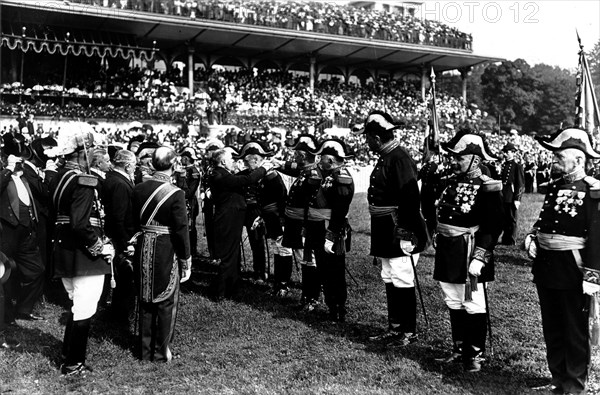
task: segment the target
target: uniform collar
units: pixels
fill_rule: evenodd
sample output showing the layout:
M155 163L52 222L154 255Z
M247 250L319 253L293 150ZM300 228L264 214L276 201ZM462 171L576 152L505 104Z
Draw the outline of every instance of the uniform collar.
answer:
M574 183L574 182L584 178L586 174L584 169L578 169L571 173L564 175L563 178L564 182L568 184Z
M152 179L163 182L167 182L171 183L172 181L171 176L161 172L157 171L152 175Z
M382 157L386 155L399 146L399 142L395 139L393 139L388 142L384 143L379 150L379 153Z

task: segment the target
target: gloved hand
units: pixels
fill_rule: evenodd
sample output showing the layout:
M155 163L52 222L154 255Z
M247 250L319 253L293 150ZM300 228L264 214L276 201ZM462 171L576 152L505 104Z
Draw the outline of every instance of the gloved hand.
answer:
M470 263L469 268L468 270L470 275L475 276L477 277L481 275L481 271L484 266L484 262L483 262L478 259L472 259Z
M16 164L22 162L22 159L14 155L9 155L7 159L7 166L6 168L12 172L15 172L15 168Z
M101 255L106 259L111 260L114 258L115 254L115 250L113 245L109 243L102 245Z
M587 295L592 295L600 291L600 285L586 281L583 281L583 293Z
M135 251L135 247L132 245L128 245L125 251L124 252L126 256L130 257L134 255Z
M537 245L534 234L529 234L525 237L524 244L524 248L530 258L535 259L537 256Z
M263 167L267 172L272 169L274 168L274 164L270 161L265 160L265 161L262 162L261 167Z
M518 210L521 203L520 201L514 201L515 208Z
M330 254L334 254L333 248L334 242L331 240L326 239L325 241L324 248L325 252L329 253Z
M400 248L405 255L411 255L413 250L414 250L415 246L411 241L404 240L400 240Z
M255 230L260 226L261 226L263 222L262 217L258 216L253 222L251 226L251 230Z
M57 171L57 166L55 160L47 160L45 166L45 170L52 171Z
M182 276L180 280L180 284L190 279L191 275L191 266L192 262L191 261L191 257L187 258L189 259L179 259L179 262L182 268Z

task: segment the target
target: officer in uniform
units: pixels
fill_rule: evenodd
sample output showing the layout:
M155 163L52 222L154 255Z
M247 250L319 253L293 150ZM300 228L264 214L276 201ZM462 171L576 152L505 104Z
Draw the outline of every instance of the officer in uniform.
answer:
M523 193L525 189L524 174L523 166L515 160L516 147L511 143L507 143L502 150L506 158L501 170L501 179L503 187L502 192L504 205L503 231L501 244L506 245L516 245L517 219L517 215Z
M205 150L205 155L201 164L200 198L202 202L203 224L204 222L205 235L210 259L213 260L215 256L214 245L214 204L211 190L209 184L209 178L214 168L212 158L212 156L216 150L223 148L223 145L220 141L217 140L207 143Z
M318 166L321 177L320 189L309 203L309 218L310 230L307 226L308 234L313 236L318 247L315 251L316 262L322 282L325 302L328 307L331 321L344 322L346 314L347 286L345 274L346 266L345 255L350 239L350 227L347 220L347 216L354 193L354 185L352 176L344 164L345 160L352 157L347 152L345 144L339 139L329 139L322 142L320 147L316 154L321 156ZM324 214L325 220L310 221L310 217L317 217L312 212Z
M364 128L355 133L364 134L370 150L379 154L379 158L371 174L367 198L371 220L371 238L370 255L374 256L374 263L380 260L382 264L381 276L386 288L388 315L388 330L380 335L372 336L371 340L382 341L391 345L403 346L417 341L416 319L415 266L421 251L426 247L428 240L426 224L420 210L420 197L417 179L417 167L408 153L393 136L396 128L390 115L381 111L373 111L366 118Z
M173 339L179 300L179 283L188 280L191 274L191 263L188 222L184 191L172 184L173 168L177 157L173 149L166 147L159 147L152 153L152 165L155 170L151 179L134 186L132 207L134 220L137 224L136 229L142 232L137 241L134 262L137 270L140 302L139 313L141 360L168 362L173 358L169 346Z
M67 375L85 374L87 370L91 370L85 363L88 336L92 317L95 313L103 287L105 275L111 272L109 261L114 257L114 248L104 236L103 225L104 210L98 196L98 180L95 176L83 173L89 171L86 151L93 142L93 135L89 125L75 123L61 129L58 139L58 146L51 150L55 156L65 155L66 162L54 178L50 186L56 224L53 259L54 269L54 277L60 278L73 304L66 325L62 353L64 361L61 367L61 373Z
M144 181L151 179L154 170L151 166L152 156L154 152L159 146L156 142L145 142L140 144L136 153L138 160L138 166L135 173L134 178L134 183L138 184Z
M463 129L442 146L452 157L450 166L454 174L448 178L446 187L443 191L438 206L438 221L435 239L436 253L435 258L434 279L439 281L450 314L453 348L451 356L437 359L441 362L463 362L465 370L471 372L479 371L484 357L486 336L487 312L486 283L494 280L494 262L493 251L501 231L501 221L503 213L501 182L490 178L482 173L481 160L491 161L495 159L489 150L483 137L467 129Z
M433 234L437 225L436 212L436 202L441 193L441 187L442 167L439 163L440 154L439 151L432 151L429 159L421 168L418 173L418 178L421 182L421 202L422 212L426 221L429 234Z
M313 246L305 239L308 234L307 228L308 224L309 206L310 201L320 185L320 176L316 161L317 143L312 135L300 134L292 143L286 142L287 146L295 152L291 161L286 161L279 170L283 173L296 178L290 187L285 210L285 222L282 246L293 249L293 259L302 263L302 296L300 306L308 311L313 311L317 306L321 290L321 286L317 270L317 265L314 255ZM289 291L288 285L290 281L292 270L292 262L286 262L281 271L276 267L275 275L279 296L285 296Z
M542 146L553 152L552 171L554 178L549 184L540 215L531 232L525 239L524 246L533 260L532 273L539 297L544 337L547 349L547 361L553 379L547 389L555 393L585 394L591 355L588 328L588 308L590 303L596 303L597 294L600 289L600 186L600 181L585 174L586 160L600 159L600 153L593 149L589 135L584 130L568 128L544 138L537 138Z
M190 231L190 243L192 255L196 256L198 240L197 236L196 219L199 213L199 204L196 194L200 184L201 177L200 170L196 167L195 162L198 158L194 149L190 147L185 147L179 154L181 161L182 168L175 173L176 185L182 189L185 193L188 216L188 227Z
M280 264L281 259L289 259L291 266L291 250L281 246L283 231L280 220L284 212L287 192L281 176L273 169L256 183L246 186L244 192L247 207L245 221L245 225L253 256L254 279L260 282L267 280L268 275L265 258L265 239L273 245L274 259L274 265ZM247 175L261 165L265 157L273 157L273 151L267 151L263 145L257 141L251 141L244 144L240 150L239 158L243 159L247 169L239 171L239 175Z

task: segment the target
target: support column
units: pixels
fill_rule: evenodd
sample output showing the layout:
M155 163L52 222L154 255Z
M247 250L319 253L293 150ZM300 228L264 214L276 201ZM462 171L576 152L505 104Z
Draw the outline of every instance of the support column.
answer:
M188 46L188 81L189 97L193 97L194 93L194 48L190 46L189 48Z
M470 67L465 67L467 68L463 68L459 69L461 77L462 83L462 98L464 103L468 102L467 101L467 84L469 76L472 74L472 68Z
M310 55L309 79L309 89L312 94L314 91L315 82L316 68L316 59L314 55Z

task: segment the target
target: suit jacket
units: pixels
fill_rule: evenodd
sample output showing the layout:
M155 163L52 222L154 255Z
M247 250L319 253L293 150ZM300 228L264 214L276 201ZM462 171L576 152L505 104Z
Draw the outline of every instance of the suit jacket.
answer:
M209 183L212 191L212 195L216 210L233 209L246 209L246 202L244 196L244 187L257 182L266 174L265 169L261 167L250 173L245 175L241 174L236 175L221 167L216 167L210 176Z
M502 168L501 180L503 184L503 188L502 193L504 202L508 203L516 201L520 201L525 189L523 165L513 160L505 162Z
M47 179L42 180L38 173L37 168L29 162L25 162L23 166L23 174L22 179L26 179L33 195L33 200L38 213L39 214L47 218L49 213L50 196L49 191L49 183Z
M105 231L107 236L112 240L117 251L124 251L128 242L135 232L135 228L132 210L133 182L120 172L112 170L106 174L106 178L102 185L103 204L105 208Z
M17 189L12 177L12 171L5 169L0 172L0 218L13 226L17 226L19 223L19 199ZM29 195L33 208L35 218L37 219L38 217L33 195L27 179L21 176L21 178Z

